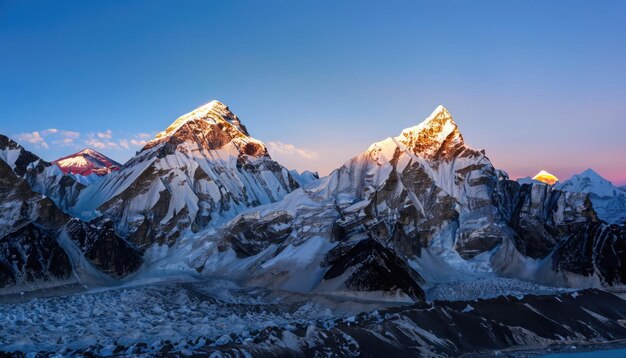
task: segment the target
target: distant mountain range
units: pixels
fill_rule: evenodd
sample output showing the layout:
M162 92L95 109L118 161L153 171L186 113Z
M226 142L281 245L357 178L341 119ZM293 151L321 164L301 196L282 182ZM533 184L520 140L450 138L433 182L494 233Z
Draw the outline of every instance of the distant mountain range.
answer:
M560 287L605 287L626 283L626 193L590 170L552 186L530 178L515 181L493 166L485 152L468 146L449 112L441 105L421 123L374 144L323 179L313 172L291 172L271 157L264 143L252 137L236 115L225 105L215 100L179 118L145 145L134 157L122 165L89 148L48 164L7 137L0 135L0 168L2 172L0 238L0 285L4 291L33 289L71 282L98 286L141 270L165 272L171 268L191 270L206 275L228 277L252 285L291 291L327 293L363 297L421 301L425 291L440 283L481 276L486 273Z

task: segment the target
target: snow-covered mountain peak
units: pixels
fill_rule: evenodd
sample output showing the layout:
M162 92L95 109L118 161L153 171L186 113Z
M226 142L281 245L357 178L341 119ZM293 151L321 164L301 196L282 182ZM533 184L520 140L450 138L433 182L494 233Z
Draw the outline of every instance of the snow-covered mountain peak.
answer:
M440 105L432 112L432 114L416 126L404 129L400 135L393 140L401 143L415 154L430 159L440 158L444 159L455 155L456 150L464 146L464 140L457 126L452 117L446 108Z
M597 173L597 172L590 168L587 169L579 174L578 175L580 176L597 179L607 181L601 176Z
M241 124L237 116L231 112L228 106L216 100L213 100L199 107L194 110L179 117L169 126L163 131L156 135L155 139L158 140L172 135L178 131L183 126L191 121L202 120L212 123L217 124L225 122L233 126L245 135L248 135L246 128Z
M424 121L427 121L435 118L441 115L449 119L449 120L453 120L450 114L446 108L442 105L438 105L428 118Z
M447 109L444 106L440 105L429 116L416 126L410 127L403 130L402 133L420 132L426 130L430 129L436 132L430 134L448 134L456 128L456 124Z
M14 173L23 178L29 170L39 173L45 169L49 164L31 152L27 150L15 141L8 137L0 134L0 160L6 162L13 171Z
M603 196L607 197L616 195L620 191L612 183L601 176L592 169L588 169L580 173L572 176L571 178L559 185L559 189L569 191L593 193L599 196Z
M195 149L214 150L220 149L232 143L236 149L237 156L243 154L255 157L267 156L267 149L263 143L251 137L236 115L232 113L228 107L219 101L212 101L192 111L179 117L164 131L160 133L143 147L142 152L164 143L170 144L164 150L169 151L182 145L189 150Z
M104 175L113 171L119 170L121 164L90 148L86 148L71 155L57 159L51 163L56 165L66 174L77 174L86 176L91 174Z
M599 218L610 223L623 224L626 220L626 193L620 189L591 169L587 169L581 173L573 176L566 181L558 185L557 188L564 191L586 193L588 192L594 208L597 213Z

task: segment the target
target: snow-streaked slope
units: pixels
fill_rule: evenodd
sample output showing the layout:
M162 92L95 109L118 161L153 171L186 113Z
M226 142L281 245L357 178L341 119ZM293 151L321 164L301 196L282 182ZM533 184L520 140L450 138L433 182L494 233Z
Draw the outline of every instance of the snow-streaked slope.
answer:
M176 119L168 128L146 144L138 154L126 163L121 170L110 174L105 179L90 186L82 193L72 212L87 219L101 214L115 221L117 231L141 248L146 248L154 243L173 243L188 230L197 231L210 226L216 226L233 217L247 208L280 200L298 185L286 169L271 159L264 144L250 136L237 117L222 103L214 101Z
M102 154L92 149L87 148L75 153L58 159L50 163L57 165L65 174L74 174L84 176L88 176L92 174L103 175L107 174L113 171L119 170L122 165L116 162Z
M565 191L575 192L588 193L594 208L597 213L599 218L610 223L619 224L624 224L626 221L626 193L620 189L591 169L587 169L581 173L573 176L568 180L558 185L558 188Z

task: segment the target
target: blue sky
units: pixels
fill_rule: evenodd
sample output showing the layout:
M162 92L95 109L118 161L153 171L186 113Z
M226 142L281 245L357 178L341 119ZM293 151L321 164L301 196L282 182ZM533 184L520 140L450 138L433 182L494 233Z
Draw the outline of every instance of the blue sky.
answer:
M7 134L49 161L90 145L122 163L141 147L141 142L167 127L176 117L215 98L228 104L255 137L270 144L271 154L289 167L313 169L325 174L376 141L398 134L404 128L417 124L441 103L450 110L470 146L485 149L495 165L514 177L534 174L543 168L564 178L590 167L617 183L626 185L626 1L476 1L416 2L322 1L311 2L275 1L0 1L0 133Z

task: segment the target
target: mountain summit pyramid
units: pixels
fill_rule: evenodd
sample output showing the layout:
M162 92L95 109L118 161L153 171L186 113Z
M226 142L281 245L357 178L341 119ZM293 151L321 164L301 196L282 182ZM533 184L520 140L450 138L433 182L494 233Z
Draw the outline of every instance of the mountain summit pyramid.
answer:
M464 142L463 138L456 124L447 109L440 104L432 113L429 117L416 126L405 129L395 140L410 149L414 154L419 155L427 159L441 158L447 156L456 154L453 151L463 146Z
M169 126L163 131L157 134L155 138L147 143L143 150L149 149L163 142L168 142L176 145L186 141L196 141L199 145L207 147L210 149L218 149L234 140L246 154L258 156L267 154L265 147L262 142L251 138L247 130L243 125L235 114L231 112L229 108L221 102L214 100L190 112L179 117Z

